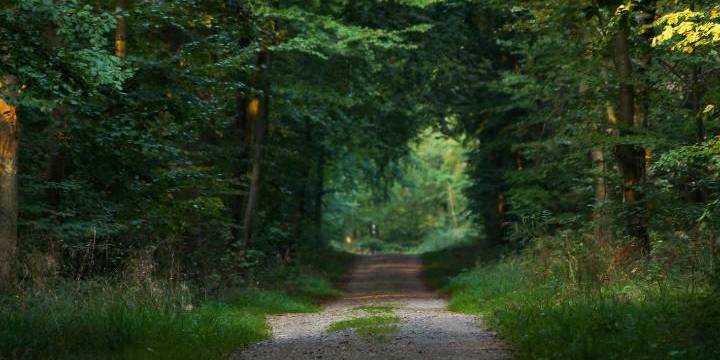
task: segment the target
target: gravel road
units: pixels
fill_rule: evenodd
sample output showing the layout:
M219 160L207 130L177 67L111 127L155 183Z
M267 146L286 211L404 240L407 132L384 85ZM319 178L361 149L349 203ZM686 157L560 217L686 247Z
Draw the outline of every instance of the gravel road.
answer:
M510 353L505 345L490 331L484 328L481 319L473 316L451 313L446 310L446 301L427 289L421 279L422 263L418 256L405 255L360 256L349 276L345 286L346 296L326 305L321 312L309 314L292 314L269 317L273 335L271 340L258 343L232 355L232 359L288 360L293 359L393 359L511 359ZM361 305L381 305L392 304L394 314L401 319L399 331L382 340L367 339L356 335L351 330L329 333L326 328L337 321L368 315L362 310L356 308Z

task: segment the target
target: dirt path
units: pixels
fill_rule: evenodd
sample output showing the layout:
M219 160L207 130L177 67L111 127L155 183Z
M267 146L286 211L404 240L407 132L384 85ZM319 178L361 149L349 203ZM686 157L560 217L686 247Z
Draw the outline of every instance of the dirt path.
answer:
M269 319L273 334L273 339L255 345L233 355L232 359L275 359L279 360L302 359L510 359L510 354L493 333L483 328L481 320L476 317L452 313L446 311L446 301L427 289L421 279L422 264L418 256L392 255L364 256L359 259L349 277L346 287L346 296L324 307L320 313L273 316ZM380 340L358 336L351 330L328 332L326 328L337 321L367 316L365 312L357 307L362 305L393 305L392 313L401 319L398 331Z

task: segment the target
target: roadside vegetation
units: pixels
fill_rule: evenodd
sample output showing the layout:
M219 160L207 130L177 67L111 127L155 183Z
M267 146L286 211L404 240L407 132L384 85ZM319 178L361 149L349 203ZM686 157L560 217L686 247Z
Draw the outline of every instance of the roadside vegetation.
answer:
M583 269L581 263L572 263L573 259L557 252L547 264L539 254L548 249L537 248L520 252L504 252L505 257L482 255L483 247L466 247L425 254L429 280L450 295L449 310L458 312L479 315L511 345L519 358L528 359L544 358L549 359L708 359L720 357L720 348L716 340L720 335L717 325L720 320L719 292L709 283L681 274L668 274L654 270L661 264L656 260L633 264L639 267L624 273L620 271L613 272L610 279L600 279L599 283L590 281L589 269ZM468 254L480 254L476 263Z
M350 255L327 253L323 255L337 259L318 266L281 267L255 280L255 285L223 290L216 294L205 294L182 283L170 283L155 281L136 283L105 280L58 283L49 288L12 296L0 296L0 357L14 359L58 358L79 359L223 359L229 353L253 342L267 339L270 335L265 316L270 314L314 312L319 310L318 302L342 294L332 285L351 262Z

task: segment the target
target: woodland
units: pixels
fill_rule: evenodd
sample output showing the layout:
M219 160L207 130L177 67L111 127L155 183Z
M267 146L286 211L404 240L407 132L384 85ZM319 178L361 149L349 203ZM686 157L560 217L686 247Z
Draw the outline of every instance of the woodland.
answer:
M711 0L0 0L0 359L222 359L232 351L269 337L266 314L318 311L320 301L341 294L336 284L356 256L373 253L411 253L423 257L428 283L449 296L449 310L482 316L521 359L720 359L720 39L720 4Z

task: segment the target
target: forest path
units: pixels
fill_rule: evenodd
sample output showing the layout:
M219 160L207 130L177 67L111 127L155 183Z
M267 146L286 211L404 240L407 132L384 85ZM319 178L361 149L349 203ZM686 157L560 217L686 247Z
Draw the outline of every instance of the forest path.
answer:
M422 280L422 262L418 256L402 255L360 256L349 275L345 288L345 296L323 307L322 312L307 314L290 314L269 317L273 335L272 339L249 347L233 355L232 359L275 359L279 360L302 359L480 359L511 359L509 353L504 345L494 334L483 327L480 318L446 311L446 301L427 289ZM392 313L400 319L396 331L386 336L378 338L358 336L353 330L328 332L327 328L338 321L374 315L373 310L390 308Z

